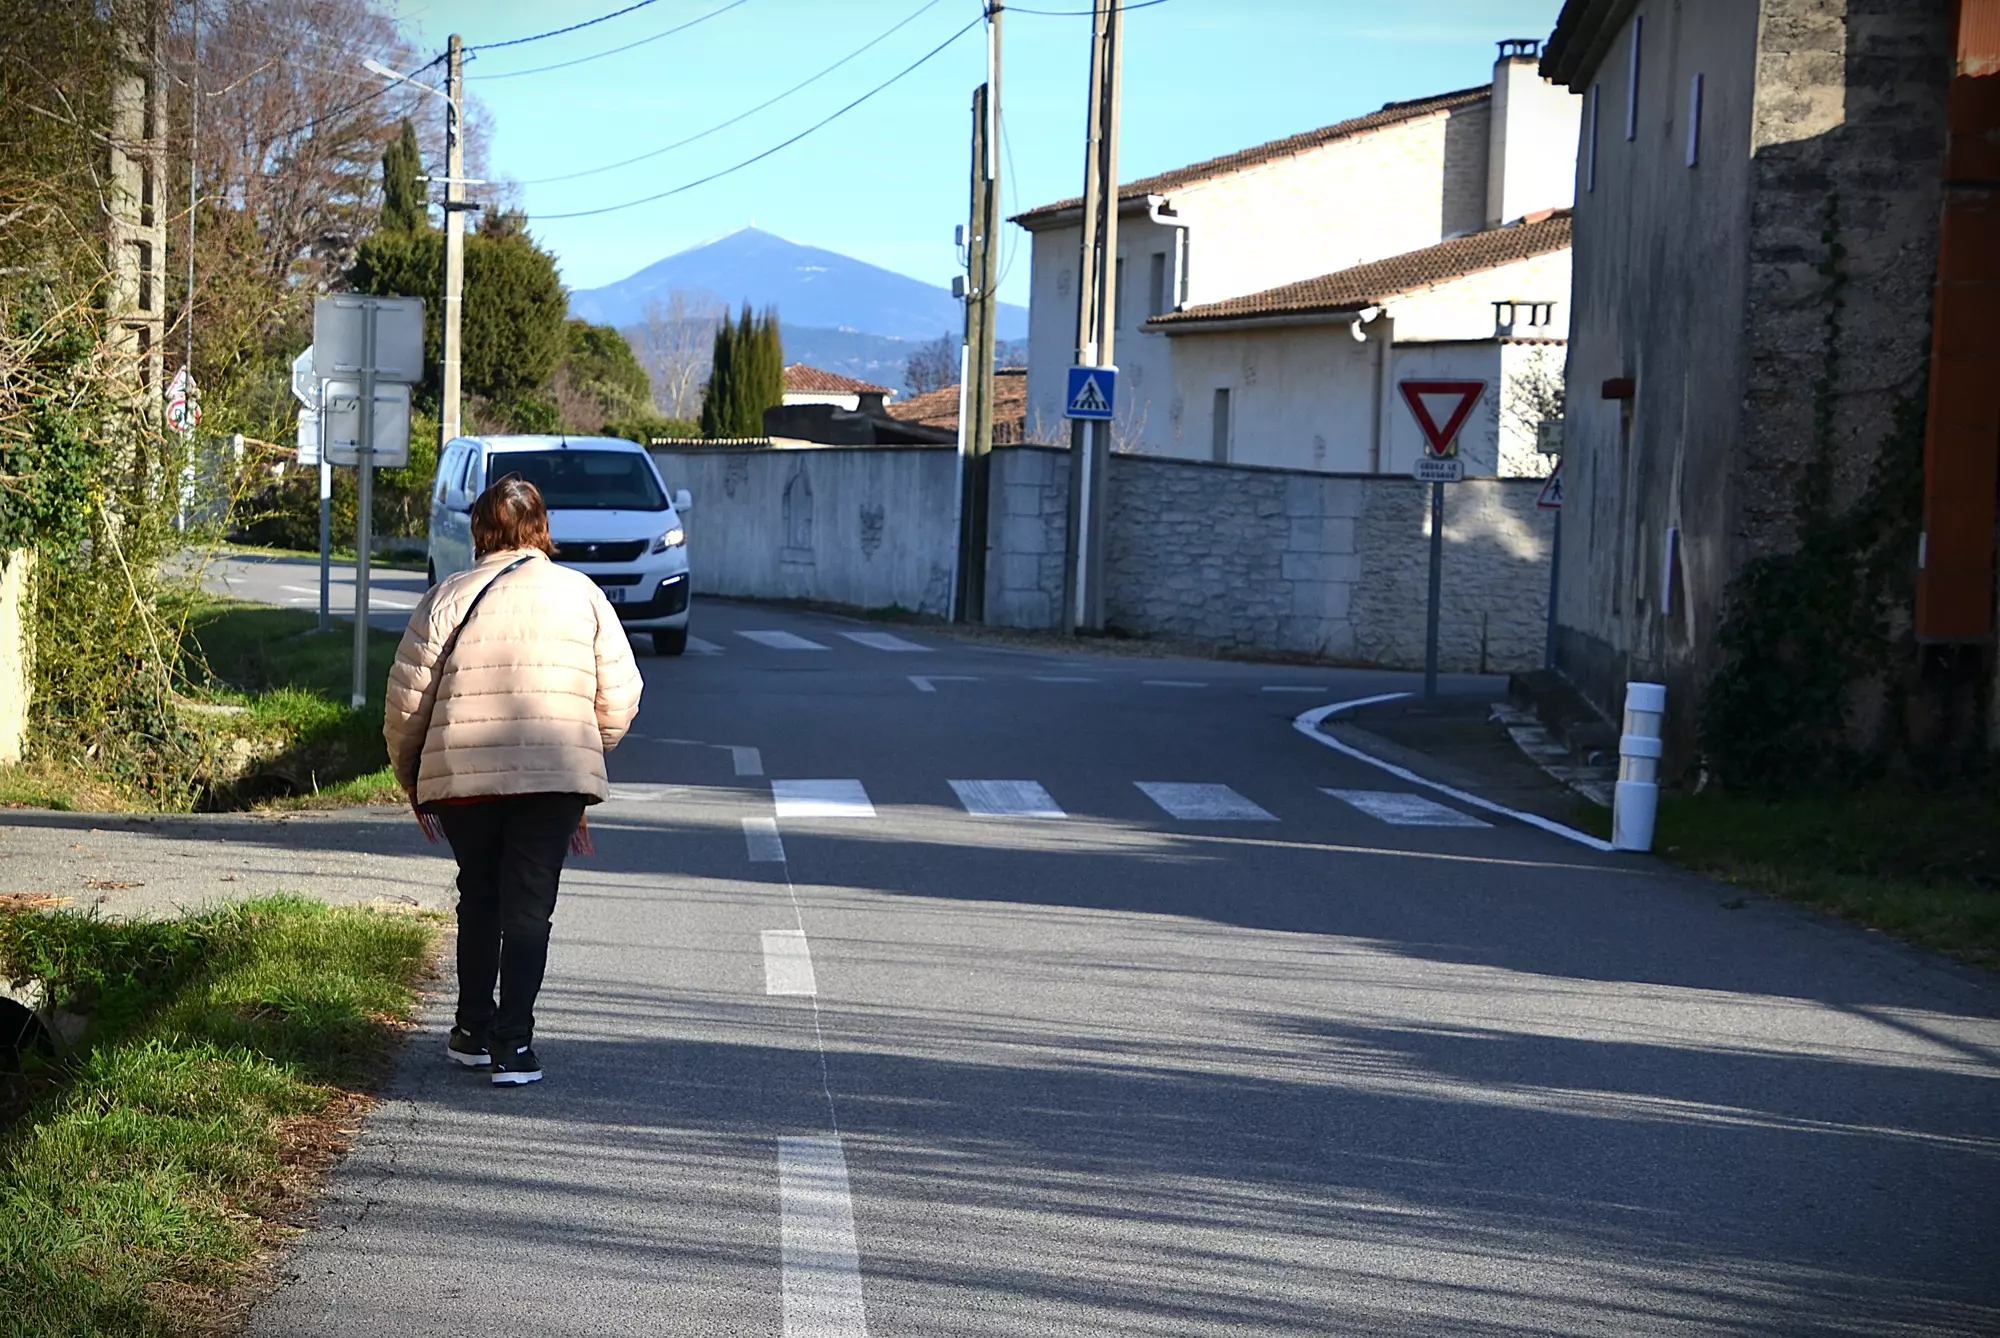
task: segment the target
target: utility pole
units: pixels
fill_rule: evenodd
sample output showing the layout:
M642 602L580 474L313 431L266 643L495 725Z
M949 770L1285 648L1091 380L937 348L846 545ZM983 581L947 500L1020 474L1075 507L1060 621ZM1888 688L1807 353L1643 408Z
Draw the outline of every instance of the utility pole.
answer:
M958 617L964 622L984 622L989 502L990 459L993 442L994 373L999 267L999 87L1002 2L993 0L988 4L988 79L974 94L968 264L970 280L966 308L965 430L961 433L965 451L961 494Z
M447 73L447 140L445 222L446 233L440 380L440 457L447 442L461 434L461 323L464 268L465 174L461 114L463 90L463 48L461 35L454 33L449 38Z
M1112 366L1115 338L1118 206L1117 155L1120 88L1120 0L1093 0L1093 26L1085 181L1078 274L1079 307L1076 361L1079 366ZM1106 474L1110 452L1110 424L1073 421L1071 431L1071 499L1064 623L1072 630L1101 630L1106 619L1103 592Z

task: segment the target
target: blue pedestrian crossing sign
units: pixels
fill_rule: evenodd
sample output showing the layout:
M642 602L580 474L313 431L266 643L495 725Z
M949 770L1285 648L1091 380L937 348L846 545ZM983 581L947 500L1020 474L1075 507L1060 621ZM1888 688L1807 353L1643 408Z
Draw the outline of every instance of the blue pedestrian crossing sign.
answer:
M1073 420L1110 421L1114 418L1115 391L1117 368L1109 366L1073 366L1069 369L1068 388L1063 416Z

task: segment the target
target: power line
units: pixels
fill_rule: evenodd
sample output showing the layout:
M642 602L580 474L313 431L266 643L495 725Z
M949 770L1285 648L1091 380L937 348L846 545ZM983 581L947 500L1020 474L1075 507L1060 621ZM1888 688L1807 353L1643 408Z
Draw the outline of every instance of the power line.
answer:
M921 7L865 44L801 82L731 118L667 145L617 162L551 177L523 181L521 185L550 184L583 178L624 167L662 155L695 142L741 121L795 94L869 50L943 1L928 0Z
M686 30L738 7L749 0L730 0L730 2L688 21L646 38L588 56L535 68L487 75L470 75L469 79L495 80L543 73L566 68L625 52Z
M579 23L529 36L464 48L468 52L499 49L533 42L562 35L593 26L649 6L658 0L637 0L637 2L617 10Z
M274 133L272 139L285 139L310 130L322 123L340 117L396 90L399 84L394 81L384 81L379 87L350 102L320 114L308 120ZM410 72L413 76L437 65L448 57L442 53L425 64Z
M910 65L826 117L778 144L736 164L674 188L618 204L594 209L554 214L531 214L534 221L548 221L599 215L634 207L674 196L742 170L800 141L854 109L902 79L944 51L966 33L985 22L985 16L981 14Z

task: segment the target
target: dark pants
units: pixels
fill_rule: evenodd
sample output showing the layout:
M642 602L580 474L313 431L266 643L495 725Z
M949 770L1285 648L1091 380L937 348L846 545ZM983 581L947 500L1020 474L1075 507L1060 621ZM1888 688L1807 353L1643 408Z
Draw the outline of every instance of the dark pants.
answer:
M477 1036L485 1036L496 1054L531 1044L534 1027L533 1009L545 972L551 923L563 864L586 803L580 794L542 793L498 798L465 805L440 805L435 808L459 867L457 966L460 988L456 1024ZM496 977L500 994L495 1005Z

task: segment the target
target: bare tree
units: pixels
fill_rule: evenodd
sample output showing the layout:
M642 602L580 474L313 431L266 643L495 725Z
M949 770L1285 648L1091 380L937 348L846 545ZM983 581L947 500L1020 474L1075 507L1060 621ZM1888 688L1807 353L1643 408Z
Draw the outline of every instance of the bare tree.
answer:
M655 406L669 418L691 420L698 417L717 322L727 316L725 304L713 294L701 290L672 289L664 302L656 297L647 302L636 342L639 359L651 376Z
M905 383L912 394L921 394L955 384L959 378L961 341L948 334L941 334L919 346L908 358L905 369Z

